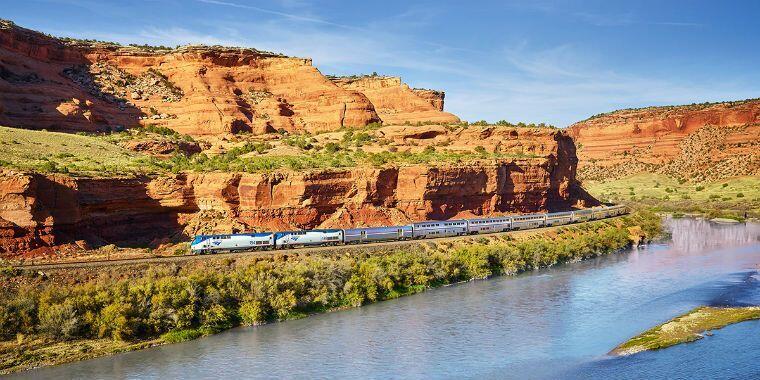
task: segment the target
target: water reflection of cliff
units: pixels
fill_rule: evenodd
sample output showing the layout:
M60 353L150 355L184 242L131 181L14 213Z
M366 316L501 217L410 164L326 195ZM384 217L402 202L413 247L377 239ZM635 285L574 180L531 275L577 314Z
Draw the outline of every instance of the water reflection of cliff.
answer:
M669 229L674 232L672 238L672 247L677 250L685 252L701 251L706 249L749 244L755 242L760 241L760 224L754 223L747 223L738 225L734 224L722 224L714 223L701 219L669 219L667 222Z

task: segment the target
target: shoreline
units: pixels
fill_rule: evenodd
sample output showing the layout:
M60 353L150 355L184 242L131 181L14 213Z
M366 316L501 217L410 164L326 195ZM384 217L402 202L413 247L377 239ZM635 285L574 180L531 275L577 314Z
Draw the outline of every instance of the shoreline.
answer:
M34 289L22 297L33 300L38 310L35 325L18 327L15 338L8 336L0 345L0 373L4 374L198 338L243 325L258 325L341 310L418 293L429 289L503 275L513 275L537 269L614 253L623 248L650 241L662 232L661 218L649 213L636 213L619 219L591 222L587 225L565 226L556 231L545 231L519 240L509 236L478 239L466 242L444 242L413 249L403 247L381 254L334 257L325 255L290 257L223 259L201 263L131 268L110 268L108 280L85 269L69 271L65 274L51 272L46 279L35 279ZM93 315L89 323L85 321L74 331L61 331L50 325L50 314L57 310L80 315ZM204 293L198 301L183 304L182 288L201 286L198 290ZM146 291L152 292L150 308L145 310L127 300ZM100 306L87 306L92 294L99 294L110 301L101 301ZM153 322L158 311L181 319L173 323L171 318ZM336 276L324 284L314 273ZM38 298L40 289L54 295ZM243 287L226 287L231 283L240 283ZM212 297L220 301L200 301Z

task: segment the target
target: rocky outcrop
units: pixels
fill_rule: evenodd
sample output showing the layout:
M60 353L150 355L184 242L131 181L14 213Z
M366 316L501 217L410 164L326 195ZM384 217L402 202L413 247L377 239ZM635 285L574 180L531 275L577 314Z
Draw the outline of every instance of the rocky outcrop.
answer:
M141 152L160 157L167 157L176 153L181 153L188 156L202 152L203 148L198 142L183 141L161 140L129 140L120 144L123 148L138 152Z
M743 101L623 110L596 116L573 125L568 130L578 143L579 171L583 178L594 179L616 178L642 171L658 172L689 180L712 180L741 175L760 175L760 99Z
M189 135L214 135L224 133L248 132L261 133L277 130L319 132L345 127L363 126L379 119L371 102L361 93L338 87L313 67L309 59L287 57L251 49L193 46L169 50L117 46L113 44L61 40L19 27L7 21L0 21L0 124L7 126L65 131L99 131L150 124L164 126Z
M412 89L398 77L376 76L345 77L331 77L332 81L342 88L363 93L372 103L379 116L385 124L394 124L434 122L439 123L456 123L460 121L458 117L448 112L443 112L443 105L444 93L439 91Z
M421 98L426 100L436 109L440 111L444 111L444 103L445 93L442 91L426 89L414 88L412 90L414 94Z
M73 178L68 176L19 173L8 171L0 172L0 255L7 257L50 253L65 245L90 246L113 244L120 246L156 245L171 240L185 240L190 235L203 231L281 230L295 228L334 227L399 224L419 220L565 209L574 205L592 205L596 202L584 193L575 180L575 150L571 139L558 131L552 140L546 140L546 156L484 161L447 167L410 166L405 167L369 168L262 174L240 173L190 173L165 177L111 178Z

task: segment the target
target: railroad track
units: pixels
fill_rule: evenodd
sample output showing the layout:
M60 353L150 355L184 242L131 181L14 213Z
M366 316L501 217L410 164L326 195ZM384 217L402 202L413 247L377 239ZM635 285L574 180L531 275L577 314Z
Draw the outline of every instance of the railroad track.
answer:
M620 215L597 220L554 226L479 235L470 235L414 240L394 241L346 245L308 247L259 251L246 251L200 255L191 254L175 256L162 256L127 258L104 260L93 260L45 263L35 263L19 265L12 265L13 269L30 270L72 269L91 268L110 266L182 262L186 261L245 257L255 255L261 257L270 257L278 254L289 253L302 253L313 254L336 253L358 249L371 250L382 247L393 248L393 247L433 242L437 243L482 237L527 234L554 230L569 226L592 223L619 218L626 215Z

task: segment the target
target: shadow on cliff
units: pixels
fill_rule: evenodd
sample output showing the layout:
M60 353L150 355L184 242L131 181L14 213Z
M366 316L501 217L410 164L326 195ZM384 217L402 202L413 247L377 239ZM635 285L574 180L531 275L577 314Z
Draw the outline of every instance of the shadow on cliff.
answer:
M161 244L187 241L189 237L183 233L183 227L179 222L179 213L198 211L194 203L175 206L165 206L158 200L151 197L148 185L152 179L148 177L117 179L80 178L76 179L60 177L49 178L43 175L35 175L37 199L33 212L34 219L49 229L55 245L86 242L88 246L95 248L111 244L127 248L156 248Z
M30 57L10 53L0 48L0 84L4 89L5 94L13 94L18 96L0 96L0 123L6 126L38 130L45 129L64 132L108 132L139 126L140 116L148 116L128 99L132 90L127 90L124 83L125 99L115 94L113 88L104 86L96 81L91 73L91 64L81 52L58 44L52 44L44 53L42 59L52 58L62 64L47 64ZM92 72L97 72L100 68L95 68ZM131 78L128 74L124 74L127 78Z

